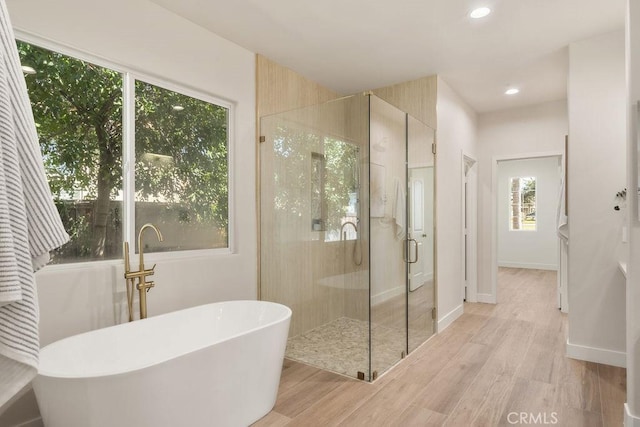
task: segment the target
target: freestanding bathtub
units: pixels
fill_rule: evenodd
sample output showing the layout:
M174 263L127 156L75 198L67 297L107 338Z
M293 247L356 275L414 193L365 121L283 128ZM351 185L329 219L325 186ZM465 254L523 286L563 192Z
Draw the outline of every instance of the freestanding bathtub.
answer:
M288 333L291 311L288 307L274 303L259 301L229 301L200 306L128 323L97 330L60 340L42 349L39 373L34 382L34 388L45 427L106 427L247 426L268 413L275 404Z

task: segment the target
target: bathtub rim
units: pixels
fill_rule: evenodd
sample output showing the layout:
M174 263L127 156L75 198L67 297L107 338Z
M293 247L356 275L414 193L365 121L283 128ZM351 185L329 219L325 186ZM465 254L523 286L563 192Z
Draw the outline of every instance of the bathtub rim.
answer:
M48 347L60 343L102 330L121 327L131 324L142 322L152 321L156 318L169 316L178 312L193 310L204 307L228 303L239 304L239 303L248 302L252 304L258 303L278 306L284 308L284 316L275 320L229 336L224 339L206 345L194 346L187 351L183 351L168 358L157 359L150 362L115 372L111 371L86 374L78 374L70 375L44 371L39 367L35 381L40 377L49 379L64 380L85 380L101 378L114 377L131 374L137 372L171 361L187 354L201 351L210 347L230 341L242 336L251 334L259 330L266 329L283 322L289 322L292 315L292 309L283 304L268 301L256 300L229 300L203 304L176 310L147 318L96 329L66 337L49 344L41 349L41 352Z

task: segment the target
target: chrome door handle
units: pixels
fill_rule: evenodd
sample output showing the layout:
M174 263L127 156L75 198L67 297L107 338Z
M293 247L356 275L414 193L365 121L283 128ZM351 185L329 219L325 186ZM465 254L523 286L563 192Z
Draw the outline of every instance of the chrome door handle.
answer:
M415 243L415 260L411 261L411 260L406 261L409 263L416 263L418 262L419 254L418 256L419 248L418 242L414 239L408 239L407 243L408 242L412 242L411 241ZM407 245L408 247L408 244Z

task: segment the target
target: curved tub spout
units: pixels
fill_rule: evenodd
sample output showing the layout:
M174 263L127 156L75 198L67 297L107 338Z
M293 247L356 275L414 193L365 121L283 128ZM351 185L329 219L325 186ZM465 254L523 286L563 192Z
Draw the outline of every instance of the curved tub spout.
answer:
M154 274L155 264L147 271L144 266L143 234L146 229L150 228L155 231L158 239L161 243L163 240L163 236L157 227L150 223L146 223L141 228L138 235L139 263L139 268L141 273L137 287L139 292L140 312L140 318L143 319L147 318L147 311L146 294L150 288L151 288L155 285L153 281L146 281L146 277Z
M342 224L340 232L340 240L346 240L346 235L345 226L349 225L353 226L356 233L356 241L354 245L352 256L353 261L355 265L360 266L362 262L362 258L361 239L358 238L358 228L355 222L347 221Z
M347 221L342 224L340 232L340 240L346 240L346 232L344 231L345 227L345 226L349 225L353 226L355 232L357 233L358 231L357 226L354 222L350 221Z
M141 228L138 235L139 262L139 267L141 271L144 271L144 257L142 241L143 234L145 230L149 228L153 229L156 233L158 239L161 243L163 241L163 237L161 233L157 227L151 223L145 223Z

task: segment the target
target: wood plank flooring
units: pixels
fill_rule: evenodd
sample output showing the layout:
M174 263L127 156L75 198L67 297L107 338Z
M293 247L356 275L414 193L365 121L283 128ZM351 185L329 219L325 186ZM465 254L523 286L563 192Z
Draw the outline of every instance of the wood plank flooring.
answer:
M626 398L626 374L624 369L569 359L564 356L567 328L567 318L555 308L556 288L556 272L500 268L498 280L499 305L465 304L464 314L443 332L433 337L394 368L372 384L361 382L288 360L284 364L277 403L273 411L253 425L259 427L278 426L509 426L524 413L529 425L554 424L560 426L623 426L623 404Z

